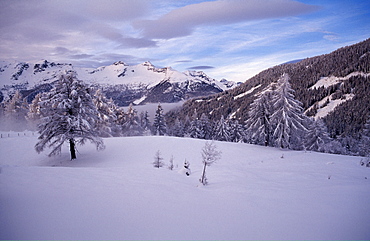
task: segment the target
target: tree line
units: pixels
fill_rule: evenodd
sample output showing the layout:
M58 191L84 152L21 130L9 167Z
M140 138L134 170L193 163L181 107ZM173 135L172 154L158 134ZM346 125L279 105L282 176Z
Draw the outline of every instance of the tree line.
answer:
M304 149L331 153L364 155L368 153L369 119L363 132L361 132L362 140L356 153L350 152L340 143L336 140L331 138L323 120L314 120L303 113L302 103L295 98L294 91L290 83L290 76L286 73L280 76L278 80L265 87L251 104L248 113L248 117L245 122L241 122L228 116L221 115L219 119L212 119L212 113L199 113L195 108L192 114L183 118L174 111L165 115L162 106L158 105L152 124L147 111L138 114L133 105L129 105L126 112L122 107L117 107L113 101L105 97L101 90L94 90L77 78L76 73L70 71L61 76L51 91L38 94L29 105L18 91L2 106L1 123L16 124L16 128L37 128L40 134L36 149L39 153L47 147L52 147L51 155L60 153L61 147L64 142L69 142L71 153L71 159L76 159L75 146L89 141L95 144L99 150L104 148L102 137L153 135L164 135L233 142L242 142L267 146L300 150Z

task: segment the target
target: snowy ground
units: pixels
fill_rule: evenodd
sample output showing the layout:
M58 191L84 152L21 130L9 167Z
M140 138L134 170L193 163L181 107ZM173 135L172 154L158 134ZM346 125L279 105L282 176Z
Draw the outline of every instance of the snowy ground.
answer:
M198 185L202 168L200 152L205 142L201 140L169 137L138 137L105 139L107 150L97 153L91 144L79 148L78 159L70 162L67 146L60 157L48 158L46 153L36 154L33 147L37 139L29 133L28 135L0 138L0 239L36 239L81 240L85 239L102 240L126 239L135 240L277 240L370 240L370 169L359 165L360 157L343 156L289 151L242 144L215 142L222 154L222 159L207 169L209 186ZM177 168L171 171L166 168L155 169L152 164L156 150L160 150L167 165L172 154ZM179 172L185 158L189 161L192 174L188 177Z

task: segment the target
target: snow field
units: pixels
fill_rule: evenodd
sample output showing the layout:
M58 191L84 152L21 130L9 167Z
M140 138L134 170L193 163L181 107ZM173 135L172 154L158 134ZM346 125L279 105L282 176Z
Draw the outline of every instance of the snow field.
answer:
M46 152L38 154L33 150L38 138L32 136L0 139L0 239L77 239L112 240L116 239L145 240L280 240L285 239L336 240L340 239L363 240L369 239L370 204L370 169L359 165L361 157L344 156L282 150L237 143L215 142L222 155L221 160L206 168L209 186L202 186L198 180L202 173L201 150L206 141L194 139L167 137L132 137L104 139L106 147L105 151L97 152L92 144L78 147L77 160L69 161L68 146L63 147L61 156L49 158ZM173 154L175 168L172 172L166 168L154 168L152 164L157 149L161 152L167 166ZM186 176L178 173L186 158L190 162L191 176Z

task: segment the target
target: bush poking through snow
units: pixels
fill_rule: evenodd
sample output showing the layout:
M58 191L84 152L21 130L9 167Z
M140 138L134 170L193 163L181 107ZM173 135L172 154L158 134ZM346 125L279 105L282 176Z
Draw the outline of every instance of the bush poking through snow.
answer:
M161 154L159 150L158 150L155 155L154 158L153 166L156 168L160 168L160 167L164 166L164 162L162 161L163 159L161 156Z
M361 158L360 164L361 166L370 167L370 158L368 158L364 160L362 159Z
M174 159L173 154L170 159L170 163L168 167L169 170L173 170L174 166L174 162L173 161Z

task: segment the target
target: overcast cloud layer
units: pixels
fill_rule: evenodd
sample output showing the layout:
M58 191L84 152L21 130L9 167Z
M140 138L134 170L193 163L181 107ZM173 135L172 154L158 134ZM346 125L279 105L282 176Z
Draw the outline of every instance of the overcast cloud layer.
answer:
M204 25L222 25L254 20L275 18L293 16L314 11L318 7L288 0L263 1L259 0L232 0L234 1L218 0L220 1L198 3L175 9L155 20L146 20L138 21L135 26L144 30L144 36L149 38L160 39L168 39L190 35L197 26Z
M44 0L0 0L0 60L35 61L46 59L50 61L72 63L79 66L94 67L111 64L120 60L131 64L135 64L149 60L159 67L170 66L181 71L188 69L205 70L211 77L242 81L264 69L280 63L326 53L343 46L361 41L369 37L370 21L370 1L324 0L222 0L214 1L192 0L175 1L167 0Z

